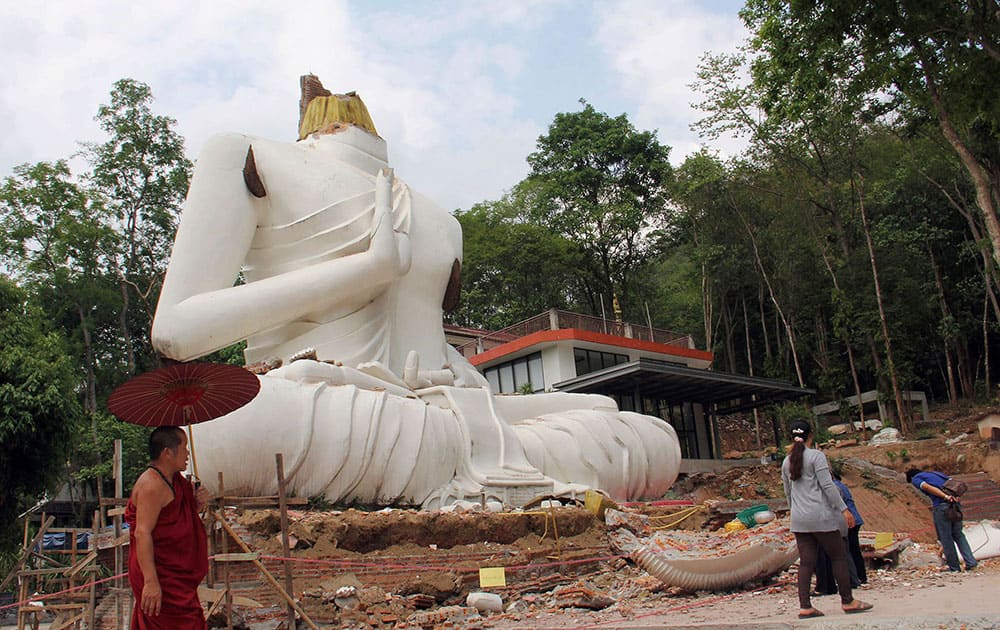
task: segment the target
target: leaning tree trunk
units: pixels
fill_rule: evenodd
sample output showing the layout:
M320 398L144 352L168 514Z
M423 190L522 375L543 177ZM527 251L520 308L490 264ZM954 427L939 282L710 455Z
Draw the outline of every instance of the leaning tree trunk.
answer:
M867 440L867 428L863 404L861 399L862 393L850 339L850 332L845 325L840 332L847 353L852 380L858 404L858 411L860 422L861 440ZM835 289L839 295L846 297L846 293L841 290L838 279L827 254L824 245L820 243L820 250L823 260L828 271Z
M749 323L745 294L742 298L742 303L744 330L746 349L748 372L748 376L754 376L753 359L752 354ZM759 452L762 448L762 442L760 432L760 424L759 411L755 404L752 410L754 421L754 425L756 448ZM751 395L752 402L756 402L756 395Z
M968 346L963 337L960 343L956 344L957 374L963 397L970 399L974 397L974 380L972 362L969 355Z
M1000 266L1000 220L998 216L995 200L1000 198L1000 191L996 183L968 146L961 139L942 100L936 84L929 70L928 60L918 46L930 98L937 115L942 134L955 151L971 178L976 192L976 205L980 208L993 248L993 259Z
M953 404L959 400L955 378L955 371L951 352L952 340L946 325L944 336L944 354L946 366L946 376L950 402ZM933 270L938 297L939 308L941 312L942 321L946 323L952 318L946 301L943 284L933 251L928 243L927 249L932 270Z
M767 325L767 319L765 315L765 303L763 293L763 287L758 284L758 304L760 316L760 322L762 330L762 336L764 344L764 352L765 360L768 361L772 359L772 354Z
M864 178L858 173L857 175L860 187L859 194L859 206L866 243L868 248L881 326L885 347L887 365L901 431L904 435L911 434L913 429L911 420L905 412L892 352L892 346L885 312L883 296L879 279L878 270L874 246L864 202Z
M703 318L705 333L706 350L710 352L714 349L713 326L713 305L710 279L708 274L707 265L703 263L701 266L702 280L702 300Z
M736 365L735 348L733 340L733 329L735 325L731 317L728 301L724 299L722 302L722 325L724 337L724 345L726 352L726 362L727 370L731 373L736 373Z
M784 328L790 345L790 349L797 378L800 387L805 387L804 380L798 356L792 327L781 308L762 262L755 236L750 226L742 215L738 213L747 231L750 238L756 264L767 289L770 297Z

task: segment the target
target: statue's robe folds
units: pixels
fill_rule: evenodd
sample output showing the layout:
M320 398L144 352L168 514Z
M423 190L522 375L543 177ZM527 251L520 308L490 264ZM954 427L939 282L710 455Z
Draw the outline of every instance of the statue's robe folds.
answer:
M152 535L156 572L162 592L162 603L160 613L154 616L146 615L140 607L144 576L138 562L135 538L136 506L129 498L124 517L129 527L130 549L128 579L135 598L130 630L204 630L207 626L197 590L208 569L206 532L198 513L193 485L178 472L173 478L174 499L161 510Z
M671 425L659 419L617 410L612 400L602 396L553 393L528 396L494 396L485 388L436 386L415 392L337 382L340 376L361 374L321 362L301 360L261 376L261 392L253 403L220 419L192 426L201 470L224 470L227 494L275 495L278 487L271 453L283 453L288 492L305 497L323 497L332 502L437 506L482 495L509 503L521 502L503 489L521 486L521 500L545 493L570 494L583 488L600 488L619 500L662 497L679 474L679 442ZM571 404L582 408L526 416Z

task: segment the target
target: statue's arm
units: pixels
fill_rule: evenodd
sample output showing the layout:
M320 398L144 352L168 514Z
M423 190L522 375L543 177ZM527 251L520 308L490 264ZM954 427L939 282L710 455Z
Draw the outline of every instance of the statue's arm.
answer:
M266 196L258 200L249 190L242 174L251 138L235 135L213 136L199 158L184 208L152 329L153 346L166 356L183 361L194 359L263 331L285 324L336 302L347 302L361 287L367 292L389 284L400 272L400 255L392 228L391 173L380 173L376 180L376 204L374 233L367 251L313 265L240 286L233 286L253 240L260 213L266 212L270 201Z

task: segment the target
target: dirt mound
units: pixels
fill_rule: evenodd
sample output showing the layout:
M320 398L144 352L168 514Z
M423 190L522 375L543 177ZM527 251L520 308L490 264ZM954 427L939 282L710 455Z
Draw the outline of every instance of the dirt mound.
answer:
M926 499L905 481L905 472L910 468L939 470L952 475L982 472L994 479L1000 479L1000 453L992 443L979 439L975 423L994 408L946 407L933 412L933 424L923 424L915 435L919 438L883 445L861 444L854 434L820 446L833 467L842 471L844 482L851 490L865 523L863 529L870 531L908 532L914 540L932 543L935 538ZM766 465L733 469L717 475L700 474L681 480L674 486L678 496L701 502L715 498L732 501L783 497L779 462ZM758 458L761 453L755 450L739 451L738 447L753 437L752 419L736 418L729 421L744 432L741 438L726 443L730 456L737 458ZM728 441L730 433L722 432Z
M523 541L528 545L545 537L580 537L589 534L596 545L600 542L603 526L592 513L580 508L563 507L551 510L507 513L452 513L438 511L394 510L367 512L356 510L295 513L290 530L297 540L299 548L336 549L361 553L367 553L392 547L408 547L422 550L431 547L447 549L463 545L497 544L508 545ZM238 517L238 521L249 530L265 538L272 537L280 531L280 520L277 510L247 510Z

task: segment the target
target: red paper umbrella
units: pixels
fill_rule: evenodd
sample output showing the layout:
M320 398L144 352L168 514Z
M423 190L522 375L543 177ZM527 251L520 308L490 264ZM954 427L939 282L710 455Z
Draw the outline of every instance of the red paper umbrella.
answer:
M121 420L143 426L180 426L198 423L225 415L245 405L256 396L260 388L260 381L256 376L242 367L224 364L200 363L182 363L161 368L134 378L115 389L109 398L107 405L110 411Z
M116 388L109 398L107 405L110 411L121 420L143 426L179 426L195 424L223 416L250 402L259 392L260 382L255 375L241 367L224 364L200 363L181 363L168 366L136 377ZM188 435L195 477L199 477L192 433L188 425Z

